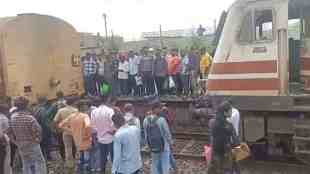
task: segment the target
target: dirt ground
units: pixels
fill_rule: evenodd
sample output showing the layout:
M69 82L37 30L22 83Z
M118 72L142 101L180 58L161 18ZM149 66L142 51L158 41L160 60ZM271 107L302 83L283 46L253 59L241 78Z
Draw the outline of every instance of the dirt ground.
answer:
M242 170L242 174L310 174L310 166L303 166L303 167L296 165L287 165L278 163L258 162L250 162L244 161L241 166Z
M310 166L308 167L305 166L303 167L296 165L287 165L279 163L257 162L249 161L245 161L241 163L241 173L244 174L310 174ZM178 172L177 173L173 172L170 173L172 174L206 174L207 166L205 161L189 160L185 160L177 159ZM150 167L151 161L149 157L143 157L144 165L144 169L143 173L146 174L150 174ZM69 172L62 169L60 171L59 169L53 170L53 166L52 168L51 166L49 174L74 174L74 172ZM20 170L16 170L12 173L15 174L22 174ZM110 169L107 169L107 174L110 174Z
M254 161L245 161L241 163L241 173L244 174L310 174L310 166L308 167L301 167L296 165L292 165L288 166L283 164L277 163L254 162L252 162ZM207 168L207 166L205 162L197 161L191 161L177 160L178 172L178 174L206 174ZM150 164L150 160L146 157L144 160L144 174L150 174L149 169Z

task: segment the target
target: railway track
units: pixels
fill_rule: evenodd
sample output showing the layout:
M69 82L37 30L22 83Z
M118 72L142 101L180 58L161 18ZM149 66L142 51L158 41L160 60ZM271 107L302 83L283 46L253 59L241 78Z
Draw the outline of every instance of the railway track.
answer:
M174 139L174 143L172 146L172 151L176 159L180 159L197 160L203 161L204 157L203 153L204 145L208 144L208 134L195 133L187 132L174 132L173 135ZM149 149L145 148L142 151L144 155L149 154Z
M204 133L188 132L173 132L173 136L177 139L188 139L203 140L208 141L209 139L209 135L208 133Z
M193 174L191 173L200 174L205 174L207 170L207 163L205 160L203 153L204 145L208 144L208 134L195 133L187 132L173 132L174 139L174 144L172 147L173 154L176 160L178 168L178 173L185 174ZM240 165L242 174L275 174L273 173L282 174L308 174L310 170L310 166L302 163L294 159L292 160L288 160L277 158L265 160L259 160L249 159L241 161ZM149 169L150 165L150 154L148 150L144 148L143 152L144 160L144 170L146 174L150 173Z
M204 156L203 151L205 145L209 143L209 135L205 133L185 132L174 132L173 135L175 139L174 146L173 144L172 150L175 157L175 158L180 159L184 159L199 160L203 161L204 160Z
M174 132L173 135L175 139L174 140L174 144L172 147L173 155L174 155L176 159L192 160L199 161L205 161L204 154L203 155L204 146L209 143L209 136L207 133L201 134L203 133L189 132ZM258 164L262 165L265 164L272 165L272 164L280 166L288 166L295 167L306 168L310 169L310 168L309 164L305 163L302 161L292 156L290 157L274 157L263 160L249 159L242 162L242 164L246 165L251 164ZM143 149L143 154L149 154L149 151L147 149Z

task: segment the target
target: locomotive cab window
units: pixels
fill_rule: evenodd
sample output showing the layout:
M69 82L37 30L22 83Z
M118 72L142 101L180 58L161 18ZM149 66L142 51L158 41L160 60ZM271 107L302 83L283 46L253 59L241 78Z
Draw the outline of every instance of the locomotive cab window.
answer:
M255 41L258 41L273 40L273 19L272 10L268 9L268 10L260 10L255 11L254 17L255 21Z
M246 12L242 22L238 39L240 43L246 43L261 42L273 40L273 10L271 9L266 9L262 10L258 10L250 11L247 14Z
M240 32L239 35L239 42L244 43L250 43L252 40L252 15L251 11L247 13L246 14L243 19Z

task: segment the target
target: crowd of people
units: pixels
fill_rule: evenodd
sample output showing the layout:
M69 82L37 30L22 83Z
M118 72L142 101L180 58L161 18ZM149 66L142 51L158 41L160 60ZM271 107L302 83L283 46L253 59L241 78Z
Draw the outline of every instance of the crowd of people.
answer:
M141 147L147 144L152 152L152 174L170 173L170 161L175 168L174 160L170 150L172 142L172 138L166 118L166 107L157 101L149 103L151 109L146 114L144 121L136 116L134 106L130 103L125 104L122 109L116 107L115 98L111 97L93 97L90 103L81 101L78 97L65 97L59 92L57 102L51 103L44 97L38 97L39 104L29 108L29 101L24 97L19 97L14 100L14 106L9 110L8 105L0 105L0 173L11 174L14 154L18 153L21 158L23 174L43 174L47 173L47 161L57 161L64 160L65 168L64 173L69 173L75 170L78 173L106 173L107 160L111 160L113 174L138 174L142 169ZM60 152L60 155L55 155L54 152Z
M138 174L142 172L143 166L141 155L142 146L147 146L151 153L151 174L167 174L178 169L172 153L173 138L170 131L170 127L173 120L166 105L154 98L147 104L150 109L145 113L143 118L137 116L133 104L127 103L121 108L116 106L117 99L113 97L93 97L91 102L85 102L77 97L64 97L62 93L58 92L56 101L51 103L44 96L38 98L39 103L29 108L29 101L24 97L18 97L14 100L14 104L9 110L9 105L0 105L0 173L11 174L15 153L21 157L23 174L47 174L47 161L56 161L61 164L62 159L65 163L63 173L69 173L75 171L75 173L109 173L106 168L109 159L112 165L111 174ZM240 173L237 163L233 161L232 148L239 145L238 136L240 115L238 110L229 102L224 102L217 107L216 117L210 120L210 124L212 152L212 157L208 167L208 174L223 174L233 169L236 173Z
M103 53L99 55L87 53L82 59L85 88L88 95L99 95L110 90L114 96L147 96L157 94L161 96L166 95L193 95L199 93L198 89L201 87L200 93L203 93L205 89L204 85L199 86L198 79L206 79L211 65L212 57L207 53L205 48L200 50L192 48L191 50L185 50L173 49L169 51L165 48L161 49L156 49L144 47L139 53L132 51L125 53L112 52L107 55ZM109 86L105 88L102 86Z

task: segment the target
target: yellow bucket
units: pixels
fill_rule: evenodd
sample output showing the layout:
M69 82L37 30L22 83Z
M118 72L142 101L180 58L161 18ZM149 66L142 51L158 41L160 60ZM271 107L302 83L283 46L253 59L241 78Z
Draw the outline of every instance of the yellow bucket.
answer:
M232 149L232 153L234 157L234 158L236 161L240 161L245 159L249 157L250 155L250 149L246 143L241 143L240 146L236 147Z

